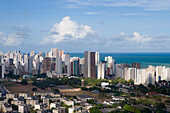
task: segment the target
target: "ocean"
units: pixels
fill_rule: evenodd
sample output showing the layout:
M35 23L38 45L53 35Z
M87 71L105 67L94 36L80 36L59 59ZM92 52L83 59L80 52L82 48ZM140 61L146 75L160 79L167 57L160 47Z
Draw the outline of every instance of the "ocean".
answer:
M127 63L131 64L133 62L137 63L141 63L141 67L143 68L147 68L149 66L147 65L160 66L165 66L170 67L170 53L100 53L100 61L105 60L103 59L107 56L112 56L116 61L116 63ZM84 55L84 53L70 53L71 57L78 57L82 58Z

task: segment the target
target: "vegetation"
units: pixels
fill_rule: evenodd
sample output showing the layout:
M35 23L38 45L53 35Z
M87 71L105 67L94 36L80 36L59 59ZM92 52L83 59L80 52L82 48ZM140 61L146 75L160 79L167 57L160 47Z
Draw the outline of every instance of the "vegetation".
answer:
M123 108L125 110L131 112L137 113L141 113L141 110L134 107L130 105L126 104Z
M56 88L52 90L56 93L60 93L60 91Z
M103 109L105 107L101 104L99 104L94 107L90 108L90 113L102 113L102 111L98 109Z
M33 93L34 92L37 91L37 88L32 88Z
M96 101L97 100L89 99L91 100L87 100L86 102L94 105Z
M4 75L6 76L5 77L13 79L19 79L20 77L20 75L15 75L14 76L13 71L9 71L9 73Z
M22 85L27 85L27 83L28 85L27 80L23 79L21 82Z
M57 78L48 78L42 81L35 80L32 84L35 86L36 86L44 90L45 90L45 88L51 87L55 87L57 85L69 85L69 86L77 88L81 86L81 82L80 78L71 78L69 79L64 77L64 78L61 79L61 80Z

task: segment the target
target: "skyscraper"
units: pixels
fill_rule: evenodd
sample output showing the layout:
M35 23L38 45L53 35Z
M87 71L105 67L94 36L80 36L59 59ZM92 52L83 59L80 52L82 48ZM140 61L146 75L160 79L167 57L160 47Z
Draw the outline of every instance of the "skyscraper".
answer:
M63 53L64 55L64 50L59 50L59 57L62 58Z
M70 54L66 53L65 56L64 60L65 64L66 66L67 64L67 72L68 76L71 75L71 67L70 58Z
M98 64L97 73L97 79L104 79L104 78L106 74L106 68L107 70L106 62L102 62Z
M5 65L1 64L0 65L0 78L4 78L5 70Z
M95 52L85 51L84 54L84 77L96 78L96 73L95 58Z
M140 69L141 67L141 63L134 63L133 61L132 66L134 68Z
M43 73L46 73L46 71L51 71L51 65L52 67L51 58L47 57L45 57L43 61Z
M62 75L62 60L59 56L57 59L56 57L56 61L55 70L57 75L60 76L61 73Z
M57 58L59 56L58 53L58 48L53 48L51 49L52 57Z

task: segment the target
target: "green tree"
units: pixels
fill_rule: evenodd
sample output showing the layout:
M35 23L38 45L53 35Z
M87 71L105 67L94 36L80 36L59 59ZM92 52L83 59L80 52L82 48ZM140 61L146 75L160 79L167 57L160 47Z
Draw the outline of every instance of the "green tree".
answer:
M161 102L159 103L155 103L154 106L155 110L156 108L156 112L163 112L161 113L165 112L166 108L165 104Z
M32 88L33 93L34 92L37 91L37 88Z
M27 83L28 85L27 80L23 79L21 82L22 85L27 85Z
M129 79L128 82L129 83L132 85L134 84L134 81L131 79Z

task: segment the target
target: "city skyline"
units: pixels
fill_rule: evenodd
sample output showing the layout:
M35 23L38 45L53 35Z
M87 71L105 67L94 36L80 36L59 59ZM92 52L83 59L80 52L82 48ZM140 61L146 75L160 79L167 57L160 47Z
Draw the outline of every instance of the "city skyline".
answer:
M79 53L87 50L103 52L147 52L169 52L170 47L169 44L170 39L170 35L168 30L170 25L169 15L170 7L170 2L167 0L162 1L158 0L151 1L147 0L141 1L135 0L119 1L111 0L107 1L103 0L100 1L96 0L82 1L74 0L54 1L45 0L29 1L22 1L20 0L16 2L7 0L0 2L0 11L1 15L0 22L0 51L5 52L9 51L20 50L23 52L30 52L31 50L47 52L50 48L56 48L63 49L70 53Z

